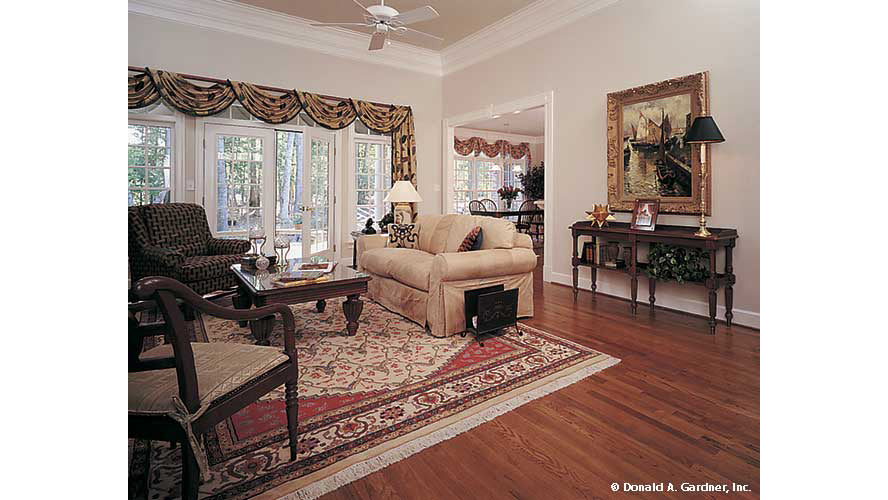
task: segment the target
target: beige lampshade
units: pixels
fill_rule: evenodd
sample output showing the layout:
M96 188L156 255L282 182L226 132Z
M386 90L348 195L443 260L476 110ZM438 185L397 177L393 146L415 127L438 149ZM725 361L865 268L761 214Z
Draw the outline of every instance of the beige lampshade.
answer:
M387 203L405 203L422 202L422 199L411 182L404 180L396 182L388 194L383 201Z

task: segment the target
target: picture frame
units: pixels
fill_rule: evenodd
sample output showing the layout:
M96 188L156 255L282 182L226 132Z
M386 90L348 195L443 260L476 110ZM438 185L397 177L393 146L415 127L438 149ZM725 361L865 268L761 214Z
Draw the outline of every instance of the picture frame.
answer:
M630 228L634 230L651 231L655 231L656 223L660 207L660 200L656 199L637 199L634 203Z
M659 198L660 210L666 213L699 215L701 210L701 146L684 142L684 136L695 118L709 113L708 72L701 72L607 94L607 159L608 203L612 211L628 212L634 209L634 199ZM705 214L711 216L712 202L711 180L713 171L710 148L705 148L707 174L705 182Z

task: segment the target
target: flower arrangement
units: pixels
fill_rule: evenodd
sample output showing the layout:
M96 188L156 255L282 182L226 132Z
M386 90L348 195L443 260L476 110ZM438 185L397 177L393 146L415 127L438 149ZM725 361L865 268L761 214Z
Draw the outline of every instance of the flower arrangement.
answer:
M504 186L499 188L497 192L500 198L506 202L506 206L510 208L513 201L522 191L521 189L513 186Z

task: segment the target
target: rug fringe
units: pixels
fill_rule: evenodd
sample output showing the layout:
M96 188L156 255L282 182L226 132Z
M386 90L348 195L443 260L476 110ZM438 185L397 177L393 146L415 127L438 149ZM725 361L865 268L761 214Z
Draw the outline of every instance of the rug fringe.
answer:
M399 446L367 460L348 467L326 478L317 481L279 498L279 500L312 500L377 471L427 448L456 436L517 408L526 403L554 392L619 363L620 359L611 357L601 363L581 369L544 385L486 409L474 415Z

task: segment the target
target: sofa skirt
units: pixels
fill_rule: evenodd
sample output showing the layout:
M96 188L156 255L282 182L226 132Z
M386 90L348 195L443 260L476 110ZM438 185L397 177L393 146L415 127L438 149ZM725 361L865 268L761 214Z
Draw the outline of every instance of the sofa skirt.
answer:
M428 293L403 284L393 279L376 275L363 270L364 273L369 274L372 278L368 284L367 297L377 302L386 308L403 316L423 326L426 326L427 314Z
M521 274L469 280L442 282L430 292L428 303L427 321L433 336L444 337L463 332L465 328L465 310L464 291L488 286L502 284L506 290L518 288L518 317L533 317L533 272Z

